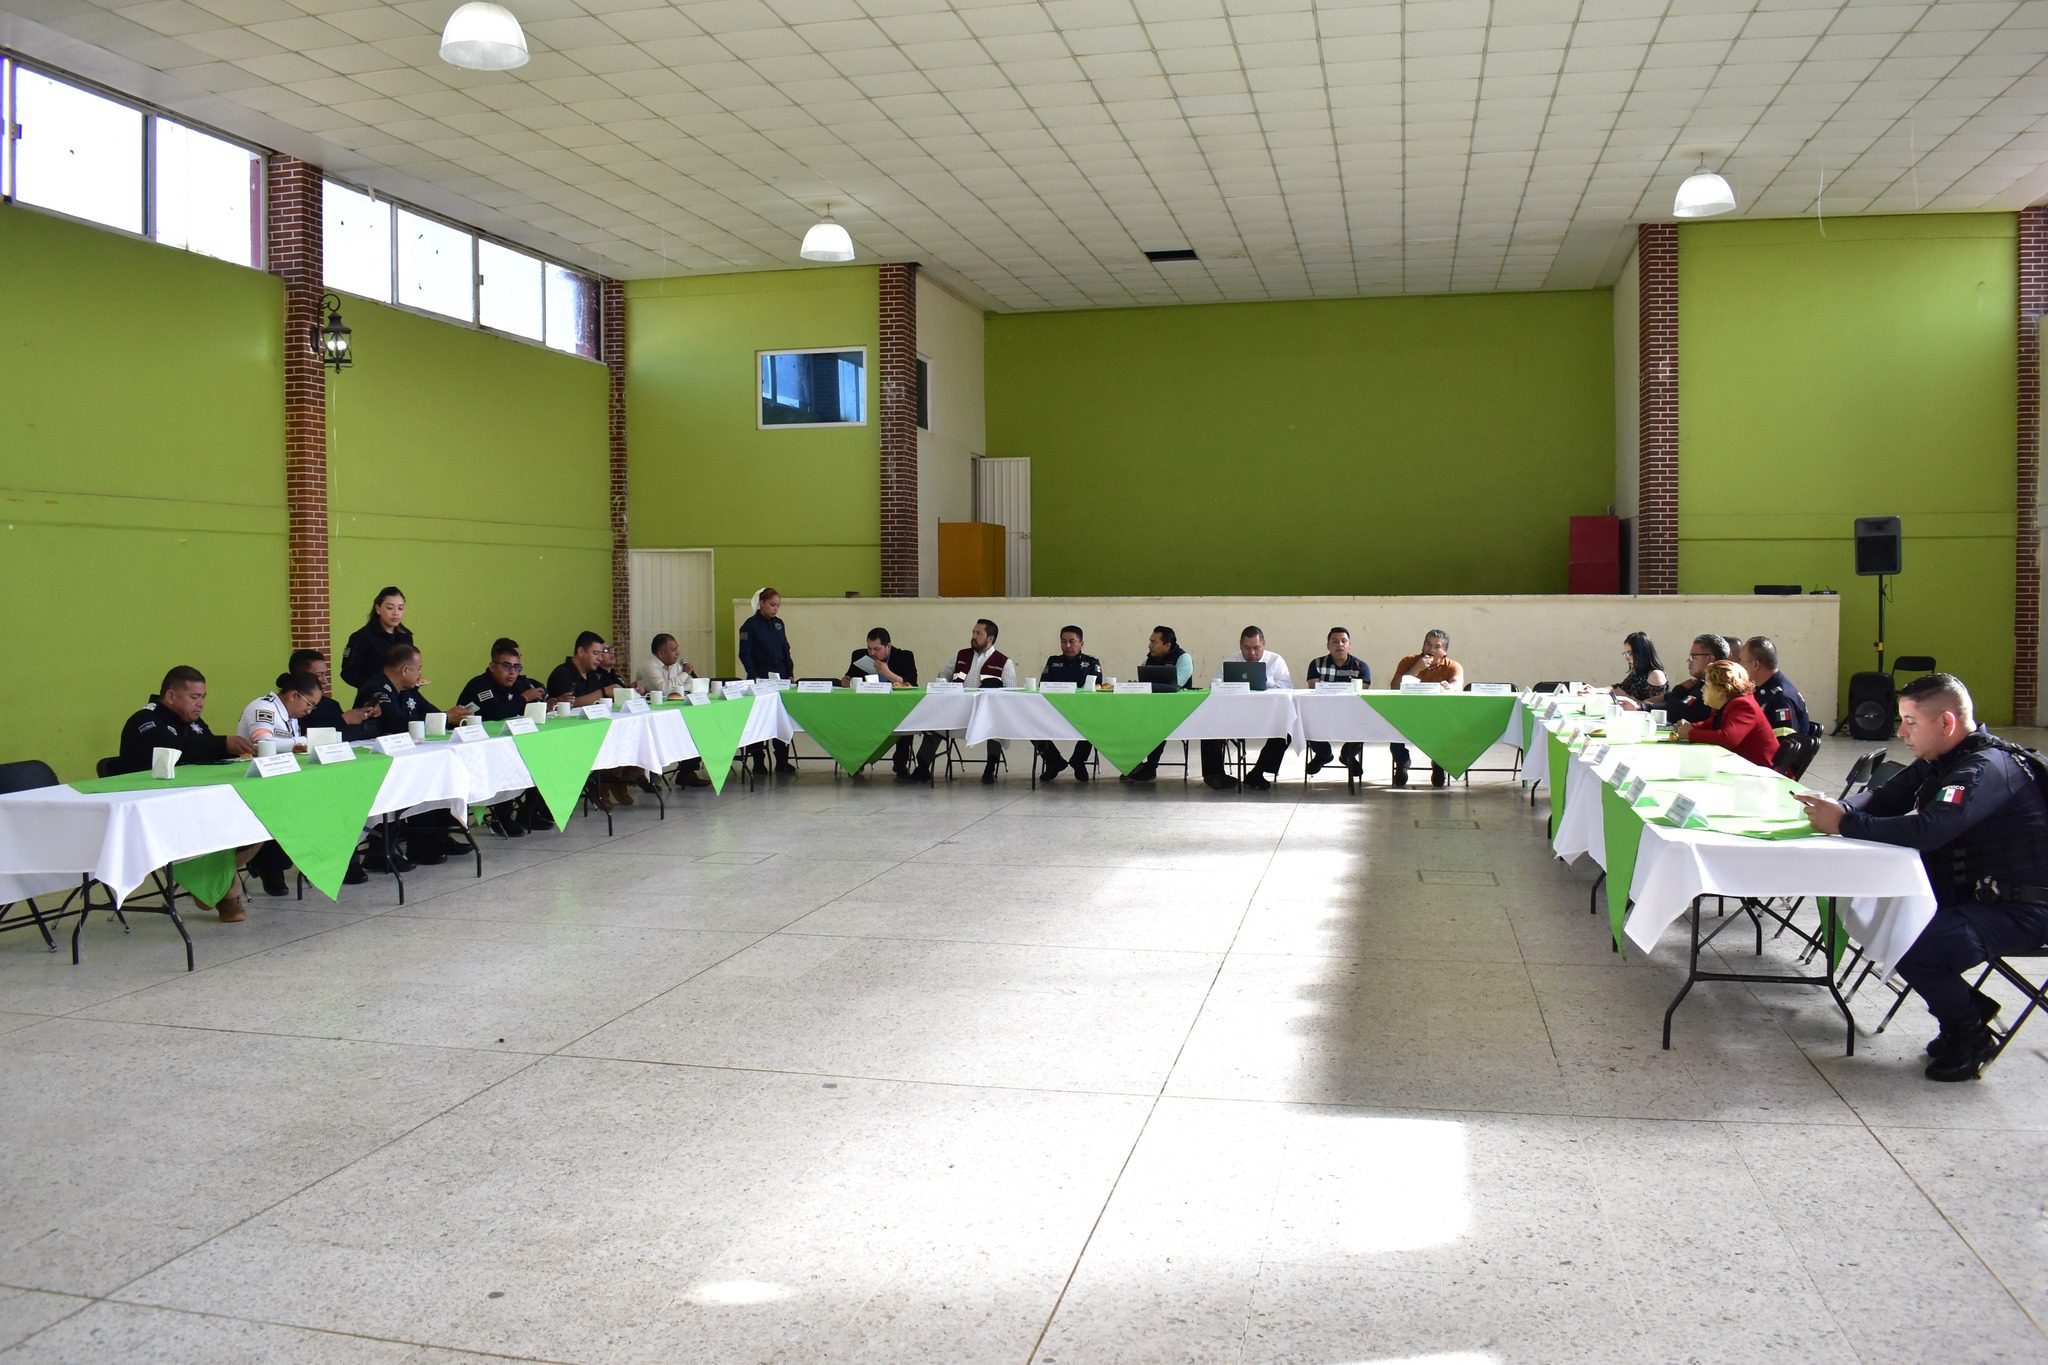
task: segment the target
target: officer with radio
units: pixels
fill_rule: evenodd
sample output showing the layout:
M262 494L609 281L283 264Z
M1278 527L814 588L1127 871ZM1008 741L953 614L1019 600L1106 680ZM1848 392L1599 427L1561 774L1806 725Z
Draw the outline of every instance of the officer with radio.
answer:
M1988 1024L1999 1011L1999 1002L1971 988L1960 974L1995 957L2039 951L2048 941L2048 768L2039 755L1996 736L1975 721L1970 693L1955 676L1938 672L1913 680L1900 694L1899 736L1917 760L1883 785L1840 804L1810 793L1799 797L1817 831L1918 849L1938 903L1935 916L1895 966L1941 1025L1925 1074L1936 1081L1974 1080L2000 1047Z
M1081 626L1069 624L1062 627L1059 636L1060 652L1048 658L1041 669L1040 682L1072 683L1085 688L1098 683L1104 672L1100 661L1082 650L1084 638ZM1069 756L1063 756L1050 740L1033 741L1033 748L1041 764L1044 781L1052 781L1063 771L1071 769L1076 780L1083 782L1090 780L1089 764L1094 748L1087 740L1080 741Z

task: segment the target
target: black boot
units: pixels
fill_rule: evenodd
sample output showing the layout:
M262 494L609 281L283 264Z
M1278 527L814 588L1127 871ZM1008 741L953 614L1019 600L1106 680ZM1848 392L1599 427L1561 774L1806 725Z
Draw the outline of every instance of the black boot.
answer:
M1954 1046L1957 1035L1988 1023L1998 1015L2001 1009L1999 1001L1979 991L1974 993L1979 1011L1977 1019L1971 1024L1955 1030L1944 1027L1926 1046L1926 1054L1937 1057Z
M1983 1066L1997 1053L1997 1041L1986 1024L1980 1023L1954 1031L1956 1035L1929 1064L1924 1073L1928 1079L1941 1082L1956 1082L1978 1079Z

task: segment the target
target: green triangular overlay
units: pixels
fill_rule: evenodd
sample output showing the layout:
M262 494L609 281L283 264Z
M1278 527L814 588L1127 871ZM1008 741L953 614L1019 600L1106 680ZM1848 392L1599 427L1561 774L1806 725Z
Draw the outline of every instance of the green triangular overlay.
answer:
M562 717L551 719L532 733L511 735L531 778L559 829L565 829L611 723L609 719ZM505 733L503 722L494 722L486 727L499 736Z
M1546 729L1547 781L1550 808L1549 835L1555 840L1565 804L1569 755L1568 747L1559 734Z
M791 689L780 694L782 705L793 721L849 773L858 772L888 748L897 729L926 694L919 688L867 693L842 688L829 693L803 693Z
M303 876L331 899L338 899L345 872L392 760L376 753L359 752L355 761L320 766L302 758L300 775L239 782L235 789Z
M752 710L754 698L750 695L734 699L684 706L682 710L683 722L698 751L705 773L717 792L721 792Z
M1837 900L1833 897L1816 897L1821 920L1819 930L1823 936L1828 956L1830 972L1838 971L1840 959L1846 947L1846 932L1838 912Z
M1530 746L1533 737L1535 726L1535 716L1534 709L1527 705L1520 705L1521 721L1521 747L1525 754Z
M1377 695L1367 694L1361 698L1431 760L1455 778L1462 777L1477 759L1501 738L1516 700L1508 696L1447 698L1389 693Z
M184 788L236 784L247 766L241 760L225 764L181 764L173 778L159 781L146 771L69 784L81 793L131 792L159 788ZM177 862L173 870L175 882L205 904L216 905L233 884L236 850L226 849Z
M1605 889L1611 933L1617 952L1622 952L1625 918L1641 841L1645 835L1644 822L1617 788L1603 783L1601 798L1605 860Z
M1121 773L1128 773L1144 761L1205 699L1205 692L1184 690L1167 693L1138 694L1088 693L1043 693L1044 699Z

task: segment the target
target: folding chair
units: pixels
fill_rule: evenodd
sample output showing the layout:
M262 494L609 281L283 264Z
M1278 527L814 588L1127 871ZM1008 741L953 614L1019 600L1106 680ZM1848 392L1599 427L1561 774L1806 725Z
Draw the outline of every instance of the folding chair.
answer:
M39 931L49 952L56 952L57 946L49 927L51 920L60 919L69 912L70 901L80 893L73 890L47 918L34 897L14 903L0 904L0 932L33 926ZM36 790L57 786L59 780L48 764L40 760L23 760L0 765L0 794ZM18 904L27 911L27 917L17 916L10 921L6 914Z
M2026 1003L2003 1030L1994 1023L1988 1024L1996 1044L1995 1049L1985 1063L1987 1067L1999 1057L2025 1022L2035 1010L2048 1005L2048 978L2021 974L2012 964L2012 958L2048 959L2048 945L2033 951L1990 960L1972 986L1981 993L1987 980L1995 973L2021 993Z

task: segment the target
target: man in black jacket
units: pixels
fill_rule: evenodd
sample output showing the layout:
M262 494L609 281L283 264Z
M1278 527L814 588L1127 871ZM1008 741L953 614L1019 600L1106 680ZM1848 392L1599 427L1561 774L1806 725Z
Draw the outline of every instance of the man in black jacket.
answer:
M1809 793L1800 797L1816 830L1918 849L1938 903L1934 917L1895 966L1941 1025L1925 1075L1937 1081L1973 1080L1998 1049L1987 1023L1999 1010L1998 1002L1973 990L1960 974L1994 957L2039 951L2048 941L2048 772L2038 756L2000 739L1975 722L1970 694L1955 676L1937 672L1912 681L1899 695L1899 735L1917 760L1884 785L1840 804Z
M1085 636L1078 625L1065 625L1060 632L1060 652L1046 660L1040 675L1041 682L1072 682L1083 687L1102 679L1102 668L1098 659L1081 651ZM1076 780L1085 782L1090 779L1088 764L1093 754L1092 745L1084 740L1078 743L1070 756L1063 757L1052 741L1038 740L1032 744L1042 766L1042 779L1050 783L1063 770L1071 769Z
M917 667L913 651L896 648L887 629L879 626L869 631L865 648L853 652L841 685L851 686L864 679L880 679L895 687L915 687L918 681ZM908 734L898 734L893 752L892 769L898 779L907 780L911 777L912 741Z
M125 722L120 735L116 771L124 774L151 770L154 748L178 749L183 763L216 763L252 755L254 746L236 735L214 735L201 718L208 690L205 678L196 668L178 665L168 670L157 693Z

